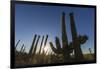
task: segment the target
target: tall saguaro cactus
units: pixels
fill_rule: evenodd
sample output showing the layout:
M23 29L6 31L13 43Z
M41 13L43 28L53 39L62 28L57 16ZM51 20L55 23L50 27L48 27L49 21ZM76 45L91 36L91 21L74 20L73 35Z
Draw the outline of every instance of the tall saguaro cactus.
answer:
M75 58L77 61L81 59L82 61L83 57L83 54L81 49L80 44L78 37L78 35L75 24L73 13L70 13L70 23L72 36L72 40L74 49Z
M68 40L66 30L65 18L65 14L63 11L62 18L62 49L60 43L60 42L58 37L57 36L55 41L56 45L56 49L54 46L52 42L50 42L51 49L57 54L63 54L64 58L64 59L66 62L70 62L71 57L70 54L71 53L72 53L74 49L75 60L78 61L83 60L84 59L82 51L80 45L85 43L87 39L88 39L86 35L82 36L78 35L80 36L78 36L75 24L74 19L73 13L70 13L70 24L72 36L72 41L69 45L68 42Z
M65 51L64 49L64 53L66 53L66 54L65 58L68 59L70 58L70 53L67 51L69 51L68 48L68 39L66 31L66 27L65 18L65 13L63 11L62 16L62 45L63 49L67 48L66 49Z
M62 47L61 49L60 41L58 37L56 37L55 41L56 45L56 49L54 46L52 42L50 42L51 49L57 54L62 54L64 58L65 63L66 62L69 62L71 58L70 57L70 53L72 53L72 46L69 46L68 44L68 40L66 30L65 17L65 13L63 11L62 16Z

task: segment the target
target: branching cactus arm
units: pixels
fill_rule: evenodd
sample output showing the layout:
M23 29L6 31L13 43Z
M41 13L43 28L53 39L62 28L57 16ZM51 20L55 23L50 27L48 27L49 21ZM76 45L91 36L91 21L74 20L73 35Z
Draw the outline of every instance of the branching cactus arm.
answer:
M59 54L59 52L54 46L52 42L50 42L50 46L54 53Z
M58 50L61 50L61 45L58 37L56 37L55 42L56 42L56 46Z

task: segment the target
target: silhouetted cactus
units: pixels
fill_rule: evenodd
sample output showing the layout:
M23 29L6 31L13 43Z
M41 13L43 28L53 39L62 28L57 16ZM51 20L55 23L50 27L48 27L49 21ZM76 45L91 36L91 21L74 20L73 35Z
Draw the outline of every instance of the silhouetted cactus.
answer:
M80 44L84 44L88 39L88 37L86 35L82 36L79 35L78 39L79 39Z
M65 17L65 13L63 11L62 18L62 44L64 55L64 59L69 60L70 60L70 56L68 43L68 39L67 35L66 30ZM65 55L66 53L66 57Z
M92 53L91 48L89 48L89 51L91 55Z
M94 56L92 52L91 48L89 48L89 51L92 59L94 59Z
M70 60L72 58L70 57L70 53L72 53L72 50L73 50L72 46L70 46L68 45L68 38L67 38L67 33L66 33L66 25L65 25L65 13L64 12L62 13L62 49L60 44L59 38L57 36L55 41L56 42L56 48L54 47L52 42L50 42L51 49L57 54L63 54L64 57L64 59L66 62L69 62ZM56 49L57 48L57 49Z
M31 55L33 50L36 39L37 36L36 33L33 39L33 41L31 47L29 51L30 56Z
M80 45L81 44L85 43L87 39L87 36L79 36L78 38L78 35L75 24L73 13L70 13L70 24L71 28L72 38L73 45L75 58L76 61L79 61L84 59L82 51Z
M56 49L54 46L52 42L50 42L51 49L52 49L54 53L59 54L61 54L63 50L61 47L59 40L59 38L57 36L55 40L56 45Z
M69 62L71 58L70 53L72 53L74 49L75 60L78 61L79 60L80 62L80 59L83 59L83 55L82 51L80 47L80 45L85 43L88 38L86 35L82 36L79 35L78 37L77 32L74 21L73 13L70 13L70 22L72 37L72 41L68 46L68 40L66 31L65 18L65 14L63 11L62 18L62 49L60 43L60 42L58 37L57 36L55 41L56 43L56 49L54 46L52 42L50 42L51 49L57 54L63 54L64 58L65 61L68 62Z
M63 58L65 62L69 62L71 60L70 53L72 53L73 48L71 47L73 46L69 46L66 48L61 48L60 42L58 37L57 36L55 41L56 45L56 49L54 46L52 42L50 42L51 49L52 49L54 53L58 54L62 54L64 58ZM68 53L69 57L67 55Z
M41 52L42 46L44 38L44 37L43 35L42 39L39 51L39 55Z
M67 48L68 46L68 39L67 35L66 30L65 17L65 13L63 11L62 18L62 44L63 48Z

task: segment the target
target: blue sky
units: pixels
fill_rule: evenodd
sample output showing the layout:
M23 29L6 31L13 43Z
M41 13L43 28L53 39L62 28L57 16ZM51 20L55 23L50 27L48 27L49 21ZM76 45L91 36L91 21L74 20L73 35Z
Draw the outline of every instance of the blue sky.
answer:
M55 46L55 36L58 36L60 39L61 41L61 25L62 19L61 21L62 16L62 12L65 12L66 16L65 19L66 17L66 29L68 34L68 38L69 42L72 41L72 38L70 30L70 20L69 13L72 12L74 13L74 17L77 30L78 34L83 35L87 35L89 38L87 42L85 44L81 45L82 51L85 53L89 53L88 48L91 48L93 53L94 49L94 21L95 23L94 18L95 16L94 15L95 9L93 8L84 8L76 7L72 7L62 6L64 7L58 6L45 6L37 5L21 4L16 4L15 7L15 44L18 40L22 40L21 41L19 44L17 49L20 50L20 46L21 48L22 44L26 44L25 45L27 49L25 50L28 52L30 47L32 43L33 36L36 34L40 35L41 36L40 39L38 46L38 47L41 45L39 45L41 41L43 34L45 37L48 33L49 36L47 44L47 46L49 46L49 42L52 41Z

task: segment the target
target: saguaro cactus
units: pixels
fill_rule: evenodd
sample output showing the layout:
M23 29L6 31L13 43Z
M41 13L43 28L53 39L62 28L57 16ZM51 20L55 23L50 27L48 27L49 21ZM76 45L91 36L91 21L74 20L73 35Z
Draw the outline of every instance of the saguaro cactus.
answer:
M71 52L72 54L73 47L72 49L72 45L67 47L68 48L61 48L61 45L58 37L55 38L56 49L54 46L52 42L50 42L51 49L52 49L54 53L58 54L62 54L64 58L63 58L65 62L70 62L71 59L70 54Z
M29 54L33 54L32 53L34 46L37 35L35 33L34 39L33 37L33 41L31 47L29 51Z
M63 51L65 52L63 53L67 53L66 54L65 58L69 60L70 56L70 52L69 54L68 50L69 52L68 47L68 39L66 31L65 16L65 13L63 11L62 18L62 46L64 50L65 48L67 49Z
M75 60L78 61L79 59L79 61L83 59L84 59L82 51L80 45L81 44L85 43L87 39L87 36L78 36L78 35L75 24L73 13L70 13L70 23L72 36L73 48L74 48Z
M79 61L83 59L83 55L82 51L80 47L80 45L85 43L87 39L88 39L86 35L82 36L79 35L78 37L77 32L74 20L73 13L70 13L70 22L72 37L72 41L68 46L68 40L66 31L65 18L65 14L63 11L62 18L62 49L60 43L60 42L58 37L57 36L55 41L56 43L56 49L54 46L52 42L50 42L51 49L57 54L63 54L64 58L65 61L68 62L69 62L71 57L70 54L71 53L72 53L74 49L75 60L78 61L79 59Z
M94 54L93 56L92 51L90 47L89 50L89 51L92 58L94 58Z
M89 51L91 55L92 53L91 48L89 48Z
M50 45L52 50L52 49L56 54L63 54L64 57L64 59L66 62L69 62L70 61L70 53L72 52L72 46L70 46L68 45L68 38L67 38L67 33L66 34L65 13L64 12L62 13L62 49L60 44L59 38L57 36L55 41L56 42L56 48L54 46L52 42L50 42ZM57 48L57 49L56 49Z
M56 45L56 49L54 46L52 42L50 42L51 49L55 52L53 53L60 54L64 51L63 50L61 47L60 42L58 37L56 37L55 41Z

